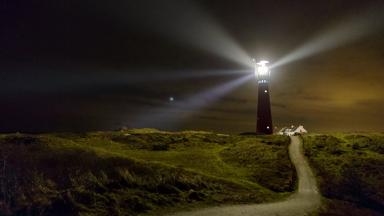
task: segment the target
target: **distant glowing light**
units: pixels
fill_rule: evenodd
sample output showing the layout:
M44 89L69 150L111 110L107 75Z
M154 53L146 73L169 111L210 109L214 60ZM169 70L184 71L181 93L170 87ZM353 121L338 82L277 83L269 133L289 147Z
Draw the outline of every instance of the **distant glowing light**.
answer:
M268 93L268 90L263 91L266 93Z
M169 101L172 102L176 99L173 97L169 97Z

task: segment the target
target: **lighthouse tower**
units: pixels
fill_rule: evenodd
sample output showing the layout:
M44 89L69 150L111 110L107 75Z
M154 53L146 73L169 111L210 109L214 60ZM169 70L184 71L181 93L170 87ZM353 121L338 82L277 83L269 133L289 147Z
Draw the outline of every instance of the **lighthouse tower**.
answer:
M255 61L255 74L257 78L258 86L258 95L257 118L257 127L256 132L259 134L272 134L273 132L272 117L271 113L270 94L269 84L270 80L270 71L267 65L269 62L264 60L257 63Z

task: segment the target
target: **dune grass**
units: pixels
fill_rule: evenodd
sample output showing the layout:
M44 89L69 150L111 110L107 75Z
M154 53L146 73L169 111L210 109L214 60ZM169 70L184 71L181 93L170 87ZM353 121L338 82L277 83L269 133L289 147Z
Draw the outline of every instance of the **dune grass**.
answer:
M304 145L305 153L308 157L318 176L321 191L324 196L328 198L329 208L322 213L325 215L344 215L347 213L350 215L380 215L384 214L384 138L383 134L342 134L338 134L307 136L304 137Z
M287 152L288 138L275 136L249 136L227 135L204 132L184 132L174 133L158 131L153 129L131 130L77 134L66 133L33 135L19 134L0 135L0 215L134 215L146 213L155 215L180 209L212 205L240 203L255 203L269 201L283 197L295 189L295 173L290 163Z

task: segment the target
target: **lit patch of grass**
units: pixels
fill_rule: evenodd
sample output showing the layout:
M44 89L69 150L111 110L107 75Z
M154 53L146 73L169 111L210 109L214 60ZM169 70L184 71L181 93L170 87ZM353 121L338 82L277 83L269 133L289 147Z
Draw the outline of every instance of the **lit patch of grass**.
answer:
M296 174L292 164L291 165L288 153L288 145L290 142L288 137L282 136L278 136L272 137L270 136L263 139L257 138L249 138L235 144L225 149L221 153L225 161L235 164L238 169L245 169L244 176L242 176L252 181L257 182L263 186L277 192L293 191L294 190Z

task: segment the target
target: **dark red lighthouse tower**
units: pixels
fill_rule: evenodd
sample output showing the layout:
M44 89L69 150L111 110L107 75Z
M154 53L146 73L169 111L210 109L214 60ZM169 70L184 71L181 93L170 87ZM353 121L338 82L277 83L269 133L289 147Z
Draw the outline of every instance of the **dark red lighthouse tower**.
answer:
M270 80L270 71L267 65L270 62L266 61L261 61L255 64L255 73L257 78L258 86L258 96L257 119L257 127L256 132L259 134L273 134L272 115L271 113L270 94L269 84Z

